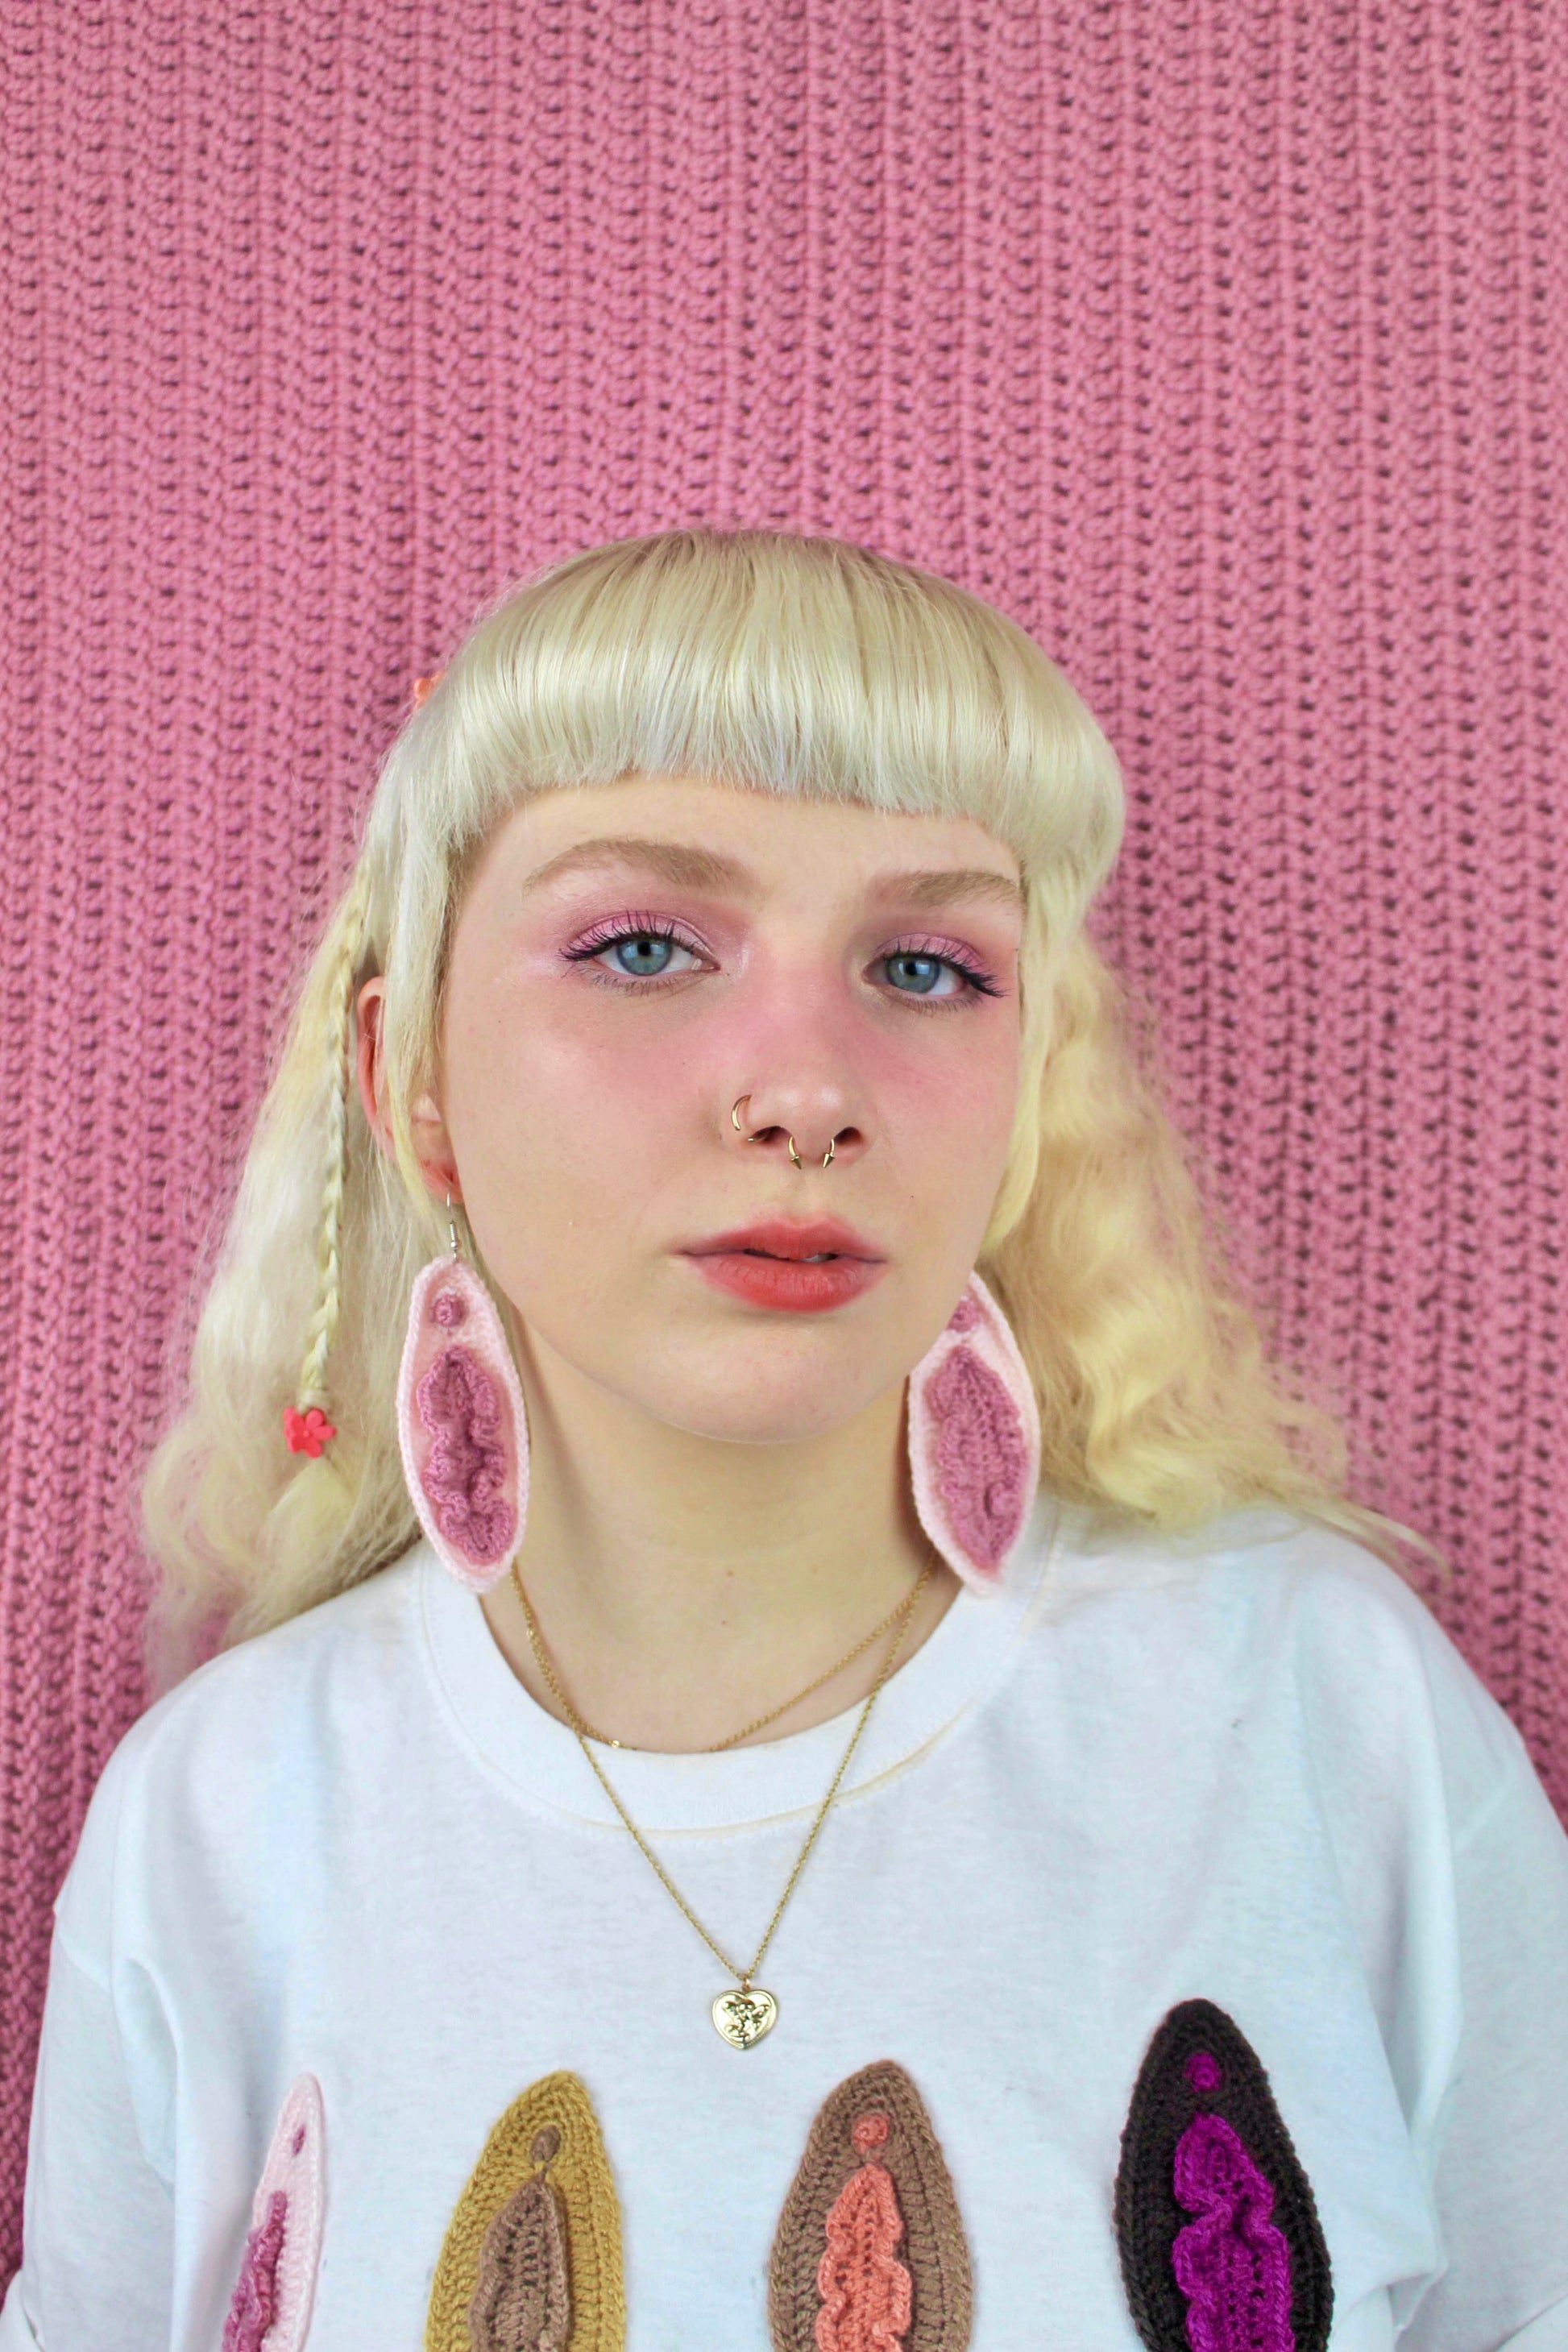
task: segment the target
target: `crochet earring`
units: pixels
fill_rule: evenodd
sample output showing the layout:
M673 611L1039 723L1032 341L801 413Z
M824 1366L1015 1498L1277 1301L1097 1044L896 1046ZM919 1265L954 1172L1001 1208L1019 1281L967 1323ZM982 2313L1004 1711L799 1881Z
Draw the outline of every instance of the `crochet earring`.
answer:
M452 1252L427 1262L414 1282L397 1390L397 1428L406 1483L424 1531L448 1572L468 1590L481 1594L500 1580L520 1544L526 1517L529 1484L529 1444L524 1402L512 1356L493 1300L474 1270L460 1259L449 1193L447 1198Z
M995 1591L1029 1516L1039 1477L1040 1423L1033 1384L1006 1317L978 1275L973 1273L946 1327L909 1377L908 1445L914 1501L921 1526L937 1550L966 1584L979 1591Z

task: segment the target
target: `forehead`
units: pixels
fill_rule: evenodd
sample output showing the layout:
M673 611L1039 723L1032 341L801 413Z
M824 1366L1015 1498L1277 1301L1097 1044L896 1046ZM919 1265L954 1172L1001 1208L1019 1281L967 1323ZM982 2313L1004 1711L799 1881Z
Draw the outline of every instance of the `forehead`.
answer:
M847 882L892 870L989 872L1018 893L1019 863L1010 847L969 817L882 812L855 803L812 800L687 776L634 776L610 783L575 785L531 795L499 823L485 847L479 867L510 882L548 882L593 866L644 860L658 845L688 852L687 858L659 861L697 885L791 880L806 872Z

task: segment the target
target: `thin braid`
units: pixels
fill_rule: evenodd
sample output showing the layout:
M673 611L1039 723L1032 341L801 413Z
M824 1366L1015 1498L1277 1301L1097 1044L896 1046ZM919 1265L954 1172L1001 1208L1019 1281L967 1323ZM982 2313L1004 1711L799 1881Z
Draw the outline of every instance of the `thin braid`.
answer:
M362 863L344 911L342 947L331 998L327 1034L328 1065L332 1073L327 1159L319 1255L320 1296L310 1327L295 1412L284 1413L290 1448L317 1454L326 1438L337 1433L324 1418L327 1397L324 1371L339 1318L341 1300L340 1240L347 1165L350 1009L369 895L368 870ZM304 1421L313 1407L322 1415L310 1433L317 1442L308 1443Z

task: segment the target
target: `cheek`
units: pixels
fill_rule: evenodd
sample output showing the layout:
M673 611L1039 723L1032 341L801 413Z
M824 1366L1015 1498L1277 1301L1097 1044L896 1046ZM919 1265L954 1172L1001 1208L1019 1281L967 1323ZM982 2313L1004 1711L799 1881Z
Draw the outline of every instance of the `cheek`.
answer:
M651 1220L689 1221L694 1181L705 1177L724 1191L731 1096L784 1068L797 1025L737 994L723 1004L628 1006L588 982L570 990L521 986L475 1008L454 1002L447 1039L448 1119L467 1189L542 1236L546 1228L608 1235L605 1212L630 1240ZM840 1005L827 1025L835 1042L827 1058L877 1147L857 1185L914 1215L984 1213L998 1181L1012 1126L1016 1080L1016 1024L1001 1006L868 1019Z
M1005 1108L1009 1113L1016 1077L1016 1043L1015 1034L1003 1021L977 1020L971 1025L963 1014L952 1015L952 1035L941 1039L939 1050L910 1053L900 1039L868 1056L868 1071L881 1097L892 1108L949 1121L977 1119L989 1130Z
M938 1040L938 1050L911 1051L901 1038L876 1039L860 1065L890 1158L906 1171L922 1170L936 1177L939 1191L959 1196L995 1182L1012 1130L1016 1092L1017 1041L1016 1028L1005 1020L952 1015L953 1036Z
M569 1019L551 992L519 991L502 1007L450 1024L447 1041L448 1116L459 1158L467 1151L483 1182L513 1202L527 1199L536 1213L548 1211L553 1195L565 1216L585 1189L602 1198L647 1191L661 1162L690 1131L684 1097L695 1093L691 1054L671 1039L655 1039L632 1020L594 1019L592 1006L574 1006Z

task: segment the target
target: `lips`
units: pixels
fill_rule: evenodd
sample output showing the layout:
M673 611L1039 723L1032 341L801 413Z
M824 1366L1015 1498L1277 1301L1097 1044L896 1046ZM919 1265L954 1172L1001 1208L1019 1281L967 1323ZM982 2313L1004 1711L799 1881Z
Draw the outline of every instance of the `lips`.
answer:
M767 1219L690 1246L684 1254L693 1256L748 1253L796 1263L814 1257L839 1256L874 1264L882 1262L875 1248L848 1226L835 1219L816 1219L804 1223Z

